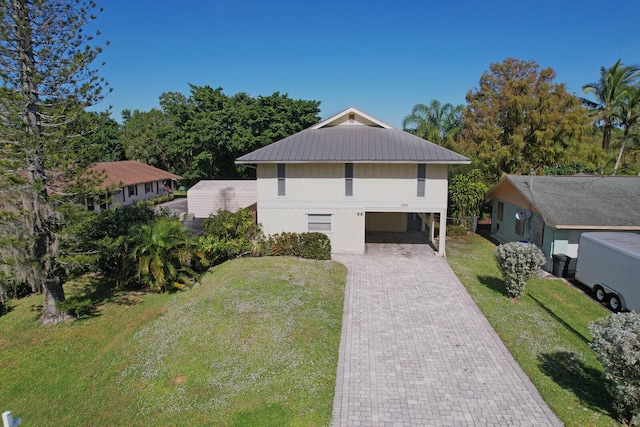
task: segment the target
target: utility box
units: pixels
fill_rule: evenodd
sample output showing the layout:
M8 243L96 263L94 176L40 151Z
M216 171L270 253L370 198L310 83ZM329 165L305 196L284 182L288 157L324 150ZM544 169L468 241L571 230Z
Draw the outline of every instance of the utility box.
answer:
M580 238L576 269L576 279L591 289L596 299L601 302L607 302L613 311L625 310L633 310L640 313L640 234L620 232L594 232L592 233L583 233Z

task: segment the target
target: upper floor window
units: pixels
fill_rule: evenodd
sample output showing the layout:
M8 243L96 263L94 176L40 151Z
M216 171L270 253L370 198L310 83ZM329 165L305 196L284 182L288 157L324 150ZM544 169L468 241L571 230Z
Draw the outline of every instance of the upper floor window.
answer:
M277 164L277 170L278 192L278 196L285 196L286 194L285 180L286 174L286 169L285 164Z
M417 197L425 197L426 177L426 164L418 164L417 167Z
M504 215L504 203L502 202L498 202L497 207L497 220L502 221L503 221Z
M345 166L345 196L349 197L353 196L353 180L354 174L353 163L346 163Z

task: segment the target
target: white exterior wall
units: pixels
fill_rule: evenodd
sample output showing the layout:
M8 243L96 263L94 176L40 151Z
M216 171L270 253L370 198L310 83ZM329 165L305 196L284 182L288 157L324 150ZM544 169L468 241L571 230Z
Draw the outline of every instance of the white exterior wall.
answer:
M257 185L256 181L242 180L203 180L188 190L187 194L188 206L188 213L193 215L197 218L207 218L210 214L214 214L220 209L236 212L241 208L247 208L255 204L257 200L257 195L256 193Z
M263 225L265 234L273 234L285 231L298 232L307 232L307 213L332 214L332 231L326 234L330 237L333 252L364 252L365 212L431 212L446 215L447 197L447 165L428 165L425 186L425 197L417 197L417 164L380 164L354 163L353 197L345 196L344 163L334 164L286 164L285 196L278 197L277 164L258 164L257 171L258 221Z
M129 196L129 186L127 185L116 190L108 195L110 200L107 208L113 208L113 207L129 205L136 202L168 194L163 188L164 180L151 182L152 188L150 192L145 193L145 183L138 184L134 184L137 189L137 193L132 196ZM94 211L100 211L100 203L98 198L96 195L94 206Z

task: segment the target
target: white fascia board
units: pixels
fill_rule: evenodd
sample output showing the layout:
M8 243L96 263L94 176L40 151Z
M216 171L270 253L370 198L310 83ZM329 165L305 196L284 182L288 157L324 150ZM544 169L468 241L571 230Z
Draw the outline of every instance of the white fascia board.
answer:
M351 106L346 109L310 127L309 129L319 129L336 120L349 114L353 113L359 115L368 120L376 124L385 129L394 129L394 127L364 112L352 106Z
M343 160L332 160L322 161L314 160L310 161L290 160L285 160L255 161L257 160L242 162L244 161L235 161L236 164L276 164L280 163L287 164L342 164L346 163L363 164L432 164L437 165L446 164L470 164L472 161L432 161L412 160L390 161L385 161L355 160L345 159Z

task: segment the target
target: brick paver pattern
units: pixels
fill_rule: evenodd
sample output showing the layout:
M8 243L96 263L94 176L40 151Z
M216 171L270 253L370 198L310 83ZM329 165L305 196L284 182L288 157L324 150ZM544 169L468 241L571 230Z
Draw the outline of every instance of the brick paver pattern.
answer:
M345 264L348 271L338 371L333 411L332 426L557 426L562 424L543 401L534 386L515 361L470 297L445 260L437 255L427 245L405 245L377 244L368 246L366 255L334 255L334 259Z

